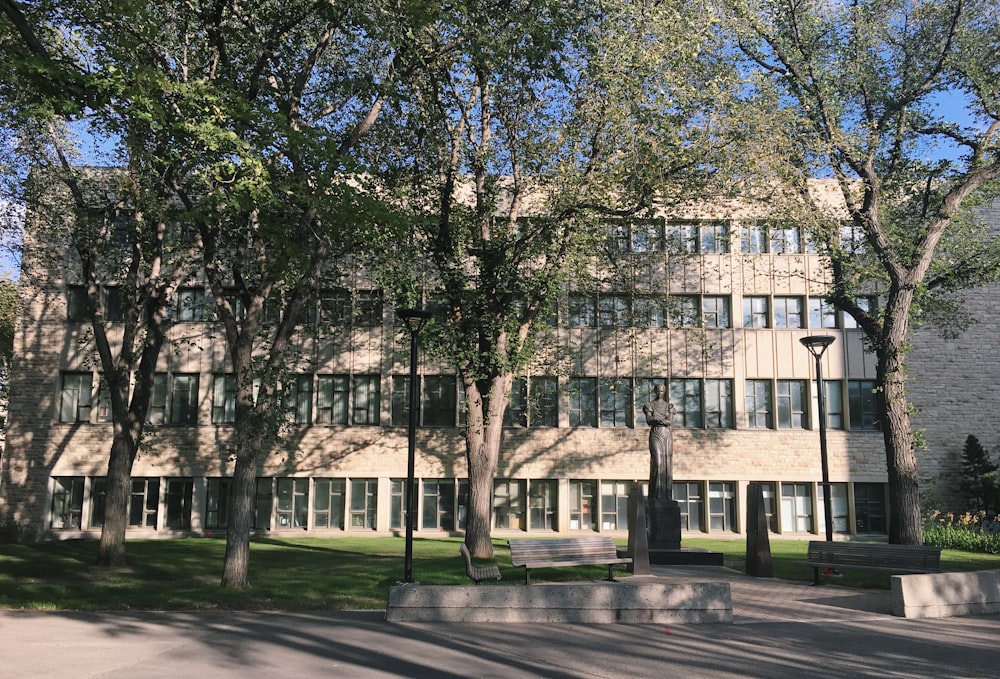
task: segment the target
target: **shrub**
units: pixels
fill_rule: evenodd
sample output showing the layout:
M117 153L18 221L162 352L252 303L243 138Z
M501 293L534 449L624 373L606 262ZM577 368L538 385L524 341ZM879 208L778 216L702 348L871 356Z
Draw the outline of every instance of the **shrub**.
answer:
M942 514L936 511L931 514L923 532L925 544L950 549L993 554L1000 554L1000 516L989 518L985 510L977 512L967 512L957 517L952 513Z
M9 517L0 516L0 544L17 544L20 533L20 526L16 521Z

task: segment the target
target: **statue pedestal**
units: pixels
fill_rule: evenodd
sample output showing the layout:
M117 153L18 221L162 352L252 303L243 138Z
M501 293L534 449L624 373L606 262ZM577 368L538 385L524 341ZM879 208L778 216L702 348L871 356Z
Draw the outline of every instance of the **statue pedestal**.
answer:
M681 517L679 504L675 500L664 498L648 498L648 542L650 550L679 550L681 545Z

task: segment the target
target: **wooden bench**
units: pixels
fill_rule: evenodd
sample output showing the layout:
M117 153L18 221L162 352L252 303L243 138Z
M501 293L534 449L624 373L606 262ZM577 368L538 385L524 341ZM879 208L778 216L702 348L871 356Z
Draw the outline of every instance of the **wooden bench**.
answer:
M608 581L615 581L613 570L614 565L632 563L632 558L618 556L612 537L594 536L588 537L550 539L522 539L509 541L512 565L525 567L525 584L530 585L530 572L531 568L587 565L608 565Z
M814 584L819 585L820 568L855 568L890 571L897 574L918 573L935 573L940 571L940 547L875 543L809 541L806 565L814 568Z
M464 558L468 577L478 585L483 581L492 580L501 580L501 575L499 569L496 565L492 565L483 567L475 567L472 563L471 555L466 545L463 542L460 546L460 553Z

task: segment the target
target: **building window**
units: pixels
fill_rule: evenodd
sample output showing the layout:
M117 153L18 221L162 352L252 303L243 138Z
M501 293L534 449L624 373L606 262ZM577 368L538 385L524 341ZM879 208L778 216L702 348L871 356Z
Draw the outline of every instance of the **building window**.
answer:
M103 527L106 506L107 480L105 477L91 479L90 498L90 505L89 528L99 528Z
M772 254L797 254L802 252L801 231L798 226L780 226L771 225L768 230L769 238L769 249Z
M808 403L806 393L807 386L805 380L777 380L777 399L778 429L808 428L808 423L805 408Z
M701 381L697 379L670 379L669 384L670 400L674 407L674 413L672 421L673 426L689 428L701 428L703 423L701 399Z
M813 532L812 491L811 483L781 483L781 522L782 532Z
M571 427L597 427L597 378L575 377L570 379L568 383L569 393L569 423Z
M353 302L353 319L356 326L377 327L383 325L384 315L384 304L382 292L378 290L365 290L356 292Z
M731 327L730 309L729 298L725 296L704 296L702 299L702 321L703 327L710 328L727 328Z
M699 297L694 295L671 295L669 298L669 325L673 328L695 328L700 327L701 321L701 303Z
M274 502L274 480L271 478L260 477L256 479L255 490L255 507L253 524L253 528L259 530L269 530L271 526L272 511Z
M151 397L148 418L149 424L177 424L192 425L197 423L198 399L198 382L199 376L195 374L173 374L159 373L154 376L153 391Z
M59 421L64 423L75 422L89 422L90 418L92 398L92 383L93 375L89 372L68 372L62 374L62 383L60 399Z
M530 377L528 384L529 388L528 397L528 427L558 427L558 378L549 376Z
M166 515L165 528L179 530L189 530L191 526L193 487L193 480L189 478L181 479L167 479L166 484L166 495L165 500Z
M133 478L131 485L131 495L129 509L129 527L157 528L157 523L159 503L159 495L160 481L156 478Z
M850 420L850 429L855 430L879 430L877 410L877 396L875 392L875 382L870 380L852 380L847 382L848 388L848 408Z
M600 379L599 387L600 427L632 427L633 401L631 381L624 379Z
M837 533L849 533L849 505L846 483L831 483L831 500L833 531ZM825 500L821 485L818 496L818 516L819 532L825 534L826 529L825 514Z
M629 222L630 232L630 247L632 252L641 253L662 252L664 248L664 235L663 222L658 220Z
M108 423L113 421L113 417L109 386L104 375L100 375L96 399L96 421L100 423Z
M229 501L232 484L232 478L208 478L207 482L206 505L205 526L209 529L217 529L226 528L228 520Z
M89 314L87 306L87 290L86 286L80 285L68 285L66 291L67 317L67 321L72 322L84 322L89 320Z
M844 429L844 418L843 397L842 382L833 380L829 381L824 380L825 407L827 418L827 428L832 429Z
M494 483L493 505L494 509L494 529L524 530L523 489L522 491L523 482L518 480L504 479L496 479Z
M765 225L761 224L749 224L740 228L741 240L741 252L748 254L762 254L767 252L767 229Z
M743 298L743 326L746 328L770 328L769 317L768 298L764 296L752 296Z
M235 422L236 379L234 375L228 374L224 375L214 375L213 380L213 394L211 424L230 424Z
M422 484L421 525L423 529L436 530L449 532L455 530L455 513L456 501L454 480L424 480Z
M355 530L376 530L377 479L352 479L350 485L350 529Z
M681 530L696 531L705 531L703 519L704 513L704 498L702 494L702 483L693 482L674 481L673 486L673 499L678 502L681 514Z
M803 301L801 297L783 297L779 296L774 298L774 324L775 328L804 328L803 307Z
M409 396L409 376L392 376L392 383L391 408L391 420L393 426L407 426L409 422L410 401Z
M778 532L776 499L776 484L772 482L760 482L762 489L762 495L764 506L766 520L770 531L776 533Z
M558 525L557 512L558 503L557 481L553 480L534 480L529 483L529 530L556 530Z
M594 531L597 526L597 502L595 496L598 484L594 481L588 481L574 480L569 483L570 500L569 529L573 530Z
M455 426L457 413L457 394L456 377L453 375L423 376L422 422L424 426Z
M879 533L883 534L887 532L885 501L885 485L880 483L854 483L854 498L856 529L856 533Z
M56 529L77 529L81 528L84 491L84 477L53 477L53 490L51 512L51 528Z
M878 310L878 300L877 296L862 296L854 299L858 307L868 314L875 315ZM859 327L857 321L849 313L843 312L843 328L848 329L855 329Z
M103 304L103 311L104 321L109 322L122 322L124 319L124 311L120 286L108 286L104 289Z
M601 530L625 530L628 526L628 499L630 482L624 481L603 481L601 485Z
M509 402L504 414L504 427L513 427L520 428L527 427L528 421L528 407L527 382L525 378L521 377L513 379Z
M705 254L724 253L728 253L730 249L730 227L728 223L704 223L699 226L699 241L700 251Z
M661 299L657 297L645 296L639 296L634 299L633 307L634 309L634 324L636 327L649 328L661 328L666 326L667 313L665 311L664 305Z
M380 421L380 399L381 379L380 375L355 375L352 380L353 388L352 421L353 425L378 425Z
M346 494L345 490L346 484L345 478L319 478L314 480L313 509L313 519L315 528L344 529L345 506Z
M176 316L178 321L183 322L198 322L206 320L206 300L204 288L183 288L178 291L178 299Z
M572 327L596 327L596 302L595 297L577 294L570 294L568 304L568 325Z
M350 292L344 289L326 289L318 291L314 309L311 313L310 321L334 327L345 327L350 324L352 306Z
M304 528L308 527L309 495L309 479L303 478L278 478L277 483L277 528Z
M348 375L318 375L317 383L316 424L327 424L346 425L348 421Z
M709 482L709 514L710 530L735 532L737 528L736 521L736 497L735 482Z
M814 329L827 328L837 328L837 311L833 304L824 299L814 297L809 299L809 327Z
M401 479L392 479L390 482L390 511L389 524L391 529L400 530L404 528L404 506L403 502L405 481Z
M746 380L746 399L747 427L752 428L772 428L771 382L768 380Z
M284 395L285 414L287 421L293 424L299 424L306 425L312 423L312 398L313 380L312 375L296 375L288 379Z
M627 297L620 295L599 295L597 303L597 311L598 323L600 327L617 327L621 328L628 327L631 323L631 312L629 300Z
M705 427L710 429L717 428L733 428L734 421L733 404L732 381L727 379L710 379L705 381L704 392L705 396Z

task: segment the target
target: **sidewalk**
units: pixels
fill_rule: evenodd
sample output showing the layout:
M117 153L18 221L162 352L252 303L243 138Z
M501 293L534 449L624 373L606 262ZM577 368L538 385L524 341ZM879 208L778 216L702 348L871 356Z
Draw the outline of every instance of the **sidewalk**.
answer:
M727 580L732 584L735 624L681 625L459 625L440 623L387 624L382 611L357 612L57 613L0 611L0 676L12 679L61 676L136 679L167 677L231 678L296 677L386 678L391 677L616 678L633 677L996 677L1000 615L920 620L901 619L889 615L888 592L755 579L728 569L654 567L655 574L672 579Z

